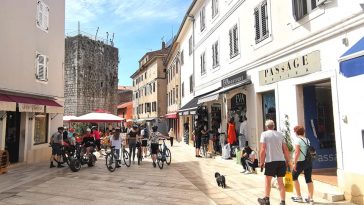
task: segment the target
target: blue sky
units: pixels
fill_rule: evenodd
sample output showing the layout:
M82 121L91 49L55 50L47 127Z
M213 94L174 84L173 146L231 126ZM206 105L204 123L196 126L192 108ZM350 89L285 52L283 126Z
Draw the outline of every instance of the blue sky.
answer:
M98 36L105 39L107 35L106 32L109 32L109 39L113 32L115 45L119 50L119 85L132 85L130 75L134 73L138 67L138 62L143 55L147 52L160 49L162 38L166 41L170 40L177 32L181 22L192 0L66 0L66 24L65 29L66 35L73 35L77 34L77 22L80 22L81 31L95 35L99 26Z

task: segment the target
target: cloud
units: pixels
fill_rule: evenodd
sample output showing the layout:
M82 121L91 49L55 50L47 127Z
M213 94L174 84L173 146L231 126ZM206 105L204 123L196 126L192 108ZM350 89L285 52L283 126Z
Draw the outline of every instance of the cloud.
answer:
M66 22L72 23L77 22L79 21L83 23L87 23L95 21L98 17L98 16L103 14L106 12L105 8L109 8L104 6L107 4L107 0L66 0Z

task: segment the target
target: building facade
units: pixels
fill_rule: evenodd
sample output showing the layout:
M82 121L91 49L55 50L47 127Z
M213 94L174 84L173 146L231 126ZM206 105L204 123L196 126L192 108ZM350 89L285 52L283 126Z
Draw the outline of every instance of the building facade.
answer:
M164 63L165 57L167 56L169 49L163 41L161 50L149 52L144 55L139 62L139 68L131 77L133 81L133 119L136 121L147 121L149 125L154 124L158 125L160 127L160 131L167 132L167 126L165 118L167 110L167 97L166 99L167 88L166 73Z
M118 49L101 41L91 39L88 37L80 34L76 36L66 38L65 55L65 83L64 87L65 93L65 115L71 115L78 116L86 114L98 109L105 110L113 114L116 114L118 102L117 103L118 77Z
M306 128L306 136L317 150L318 158L314 163L314 170L335 170L337 177L335 182L348 200L363 205L364 168L355 165L364 161L363 152L364 134L360 118L363 114L358 104L364 98L361 93L353 92L358 86L362 88L363 74L362 67L360 67L364 41L362 36L364 19L363 4L359 1L353 1L349 4L342 0L327 1L295 0L276 1L268 0L254 1L232 0L206 0L204 1L194 1L186 15L192 20L192 34L180 31L176 39L182 39L180 53L185 47L189 38L193 39L192 60L194 79L194 98L198 107L204 107L208 112L207 122L210 130L217 123L222 133L226 133L227 121L232 117L238 126L240 116L248 119L248 140L251 147L258 149L260 133L264 130L264 120L271 119L276 122L276 129L280 131L290 130L290 137L294 139L293 126L300 124ZM190 98L182 96L180 113L183 117L184 106L191 102ZM186 20L181 27L186 29L191 22ZM181 72L181 83L188 77ZM356 160L351 160L351 156L356 156ZM181 71L185 66L181 65Z
M64 97L63 67L64 57L64 32L65 0L55 1L44 0L34 1L6 0L1 2L0 13L0 25L4 28L0 40L0 69L1 73L0 78L0 150L8 150L11 163L21 162L30 163L49 160L50 155L49 140L52 134L57 131L57 127L62 125Z
M133 93L133 87L129 86L118 86L118 98L117 115L120 117L125 119L126 120L132 120L133 118L133 105L132 101Z

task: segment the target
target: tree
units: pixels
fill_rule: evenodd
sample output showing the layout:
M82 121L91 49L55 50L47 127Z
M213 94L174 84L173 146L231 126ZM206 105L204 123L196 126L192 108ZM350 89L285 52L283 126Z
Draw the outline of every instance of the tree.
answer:
M291 152L295 151L294 150L292 143L290 128L290 124L288 115L287 114L283 115L285 116L284 125L285 128L282 130L285 140L286 143L289 151Z

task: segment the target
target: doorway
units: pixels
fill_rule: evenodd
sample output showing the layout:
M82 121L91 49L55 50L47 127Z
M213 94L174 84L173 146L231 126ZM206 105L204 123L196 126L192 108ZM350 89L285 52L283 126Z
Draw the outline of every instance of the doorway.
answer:
M303 85L304 107L304 119L306 131L306 136L311 141L311 145L315 147L317 154L317 159L313 163L313 169L331 169L329 168L337 169L336 149L335 136L334 123L333 110L332 95L331 84L330 80L326 80L328 81L318 82L313 84Z
M19 148L20 128L20 112L7 112L6 125L6 129L5 148L9 153L9 159L10 163L15 163L19 161Z

